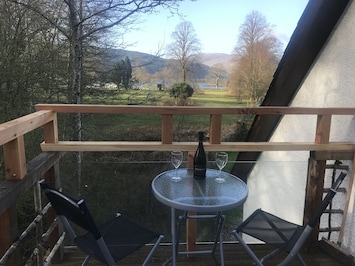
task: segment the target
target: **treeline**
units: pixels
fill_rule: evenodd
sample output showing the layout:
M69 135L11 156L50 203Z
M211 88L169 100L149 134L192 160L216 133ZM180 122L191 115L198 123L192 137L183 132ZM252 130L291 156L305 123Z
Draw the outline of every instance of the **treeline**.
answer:
M23 0L2 0L0 6L0 122L8 121L33 111L33 106L37 103L49 103L53 102L66 103L81 103L84 95L93 93L85 88L98 81L102 76L107 77L107 73L102 73L102 65L105 60L104 49L110 46L109 34L112 34L111 28L122 33L136 26L139 21L139 14L152 12L158 7L166 8L176 13L180 0L170 0L156 1L152 0L128 1L89 1L35 0L31 1Z

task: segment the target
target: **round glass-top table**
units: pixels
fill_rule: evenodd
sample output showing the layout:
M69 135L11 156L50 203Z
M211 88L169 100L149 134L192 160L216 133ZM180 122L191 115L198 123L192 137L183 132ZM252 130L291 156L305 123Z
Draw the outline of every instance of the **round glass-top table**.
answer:
M235 176L225 172L221 172L222 177L226 180L222 183L215 182L215 178L219 175L219 170L207 169L206 174L206 179L193 179L193 169L178 169L176 174L182 178L182 181L175 182L171 180L172 176L175 175L175 170L172 170L164 172L155 177L152 183L152 187L154 195L159 201L166 205L180 210L200 212L213 212L230 210L241 205L246 200L248 193L248 189L245 183Z
M220 213L224 211L233 209L243 204L248 196L248 189L246 185L242 180L231 174L222 171L221 175L226 181L220 184L214 179L220 175L219 170L207 169L205 179L193 179L193 169L184 169L182 168L177 170L177 175L181 177L181 181L176 182L171 179L176 174L175 170L166 171L156 176L152 182L152 187L153 193L157 200L171 208L171 225L173 249L173 265L176 265L175 230L175 209L192 212L203 213L211 213L216 212ZM223 250L221 250L221 263L223 266ZM222 239L219 233L220 246Z

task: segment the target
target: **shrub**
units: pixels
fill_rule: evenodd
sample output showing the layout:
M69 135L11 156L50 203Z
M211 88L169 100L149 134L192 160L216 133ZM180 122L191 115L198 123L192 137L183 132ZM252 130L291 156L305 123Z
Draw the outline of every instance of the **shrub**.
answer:
M173 84L170 90L170 96L175 98L175 101L176 105L182 105L182 106L186 105L187 101L187 98L192 96L194 91L194 90L189 84L185 83L181 82L183 83L177 83Z

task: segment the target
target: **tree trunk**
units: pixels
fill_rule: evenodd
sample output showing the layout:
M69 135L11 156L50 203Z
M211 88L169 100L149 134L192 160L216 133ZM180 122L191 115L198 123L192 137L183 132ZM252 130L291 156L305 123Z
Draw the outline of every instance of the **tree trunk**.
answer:
M75 1L73 0L68 1L70 19L70 23L72 30L72 45L74 61L73 68L73 104L81 104L81 97L82 99L81 90L82 68L83 63L82 36L83 36L82 29L82 24L80 23L82 15L82 2L81 0L78 7L75 6ZM79 113L74 115L74 125L75 129L73 134L74 139L78 141L82 141L82 123L81 114ZM78 196L80 196L81 181L82 153L78 152L76 155L77 169L76 175L78 183Z

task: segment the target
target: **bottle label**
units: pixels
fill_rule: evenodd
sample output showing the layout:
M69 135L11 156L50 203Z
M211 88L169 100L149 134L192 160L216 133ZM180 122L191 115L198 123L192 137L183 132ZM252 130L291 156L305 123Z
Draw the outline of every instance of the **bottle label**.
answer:
M204 167L200 167L196 166L194 170L194 177L198 179L202 179L206 177L206 168Z

